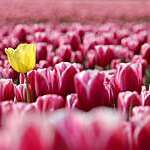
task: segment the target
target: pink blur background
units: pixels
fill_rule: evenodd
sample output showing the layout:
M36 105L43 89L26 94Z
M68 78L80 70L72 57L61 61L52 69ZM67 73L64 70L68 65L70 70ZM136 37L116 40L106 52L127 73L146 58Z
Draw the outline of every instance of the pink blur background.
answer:
M10 22L14 23L33 22L44 22L48 21L55 22L68 22L72 21L89 22L94 22L110 20L117 20L134 21L134 20L139 21L149 21L150 19L150 1L148 0L94 0L0 0L0 23L5 23Z

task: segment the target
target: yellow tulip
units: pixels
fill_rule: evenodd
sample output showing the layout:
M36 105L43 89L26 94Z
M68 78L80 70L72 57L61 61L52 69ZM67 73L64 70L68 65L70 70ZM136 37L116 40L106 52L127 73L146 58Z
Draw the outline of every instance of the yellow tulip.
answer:
M18 72L22 73L26 73L34 68L36 63L36 48L35 44L20 44L16 49L10 48L6 48L5 51L6 55L7 53L8 60L13 69Z

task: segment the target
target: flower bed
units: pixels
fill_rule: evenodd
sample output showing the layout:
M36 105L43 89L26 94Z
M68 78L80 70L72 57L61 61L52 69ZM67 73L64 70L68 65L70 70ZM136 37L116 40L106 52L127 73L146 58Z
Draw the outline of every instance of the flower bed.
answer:
M132 24L108 23L97 25L82 25L78 23L56 25L48 23L46 24L40 24L26 25L20 24L13 26L2 26L0 30L0 119L0 149L4 150L8 150L12 149L16 150L45 150L49 149L56 150L79 150L83 149L92 150L148 150L150 146L149 138L150 136L150 91L149 87L150 79L150 63L149 24ZM29 58L34 56L30 52L26 54L18 54L19 58L13 56L9 62L4 49L10 47L15 49L20 43L34 43L36 46L36 65L34 69ZM21 62L23 58L27 66L26 68L21 68L22 64L13 62ZM28 81L28 88L25 86ZM24 70L29 73L24 74ZM28 57L20 57L23 55Z

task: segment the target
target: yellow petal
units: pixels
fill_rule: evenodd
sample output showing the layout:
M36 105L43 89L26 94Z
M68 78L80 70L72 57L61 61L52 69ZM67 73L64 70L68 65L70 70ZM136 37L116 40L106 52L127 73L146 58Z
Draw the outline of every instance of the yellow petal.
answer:
M8 60L13 69L17 71L18 73L19 71L19 70L18 66L19 68L18 63L14 57L14 49L10 48L7 49L5 49L5 53L7 54Z
M18 72L25 73L31 70L35 67L36 59L36 46L33 44L20 44L15 50L11 48L5 49L6 55L7 53L8 60L13 69L17 71Z

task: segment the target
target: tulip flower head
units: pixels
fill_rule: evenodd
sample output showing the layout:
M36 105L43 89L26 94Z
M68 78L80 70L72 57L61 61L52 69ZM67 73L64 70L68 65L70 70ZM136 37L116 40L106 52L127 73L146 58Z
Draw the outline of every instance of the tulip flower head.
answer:
M36 63L36 48L35 44L20 44L16 49L10 48L6 48L5 51L7 55L8 59L9 62L13 69L18 72L22 73L26 73L34 68Z

